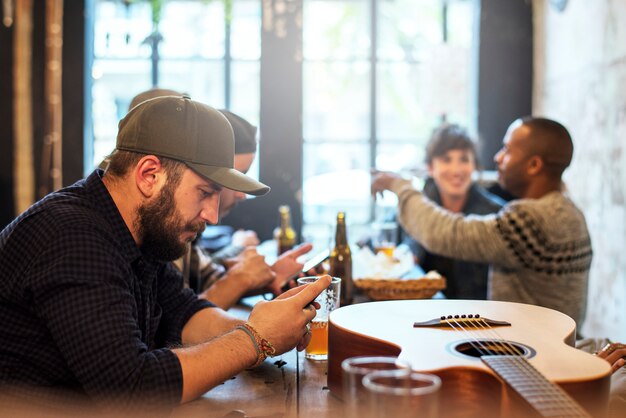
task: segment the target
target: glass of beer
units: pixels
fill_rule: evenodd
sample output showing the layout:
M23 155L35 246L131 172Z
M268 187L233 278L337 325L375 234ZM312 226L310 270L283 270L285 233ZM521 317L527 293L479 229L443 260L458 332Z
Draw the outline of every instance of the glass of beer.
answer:
M328 288L321 292L315 300L320 306L315 317L310 324L311 330L311 340L305 351L305 358L316 360L327 360L328 354L328 318L331 311L339 307L341 283L341 278L333 277ZM317 281L320 277L303 277L297 279L298 285L305 285Z
M398 240L398 225L394 222L376 222L372 224L372 243L375 253L381 252L390 257L392 257Z

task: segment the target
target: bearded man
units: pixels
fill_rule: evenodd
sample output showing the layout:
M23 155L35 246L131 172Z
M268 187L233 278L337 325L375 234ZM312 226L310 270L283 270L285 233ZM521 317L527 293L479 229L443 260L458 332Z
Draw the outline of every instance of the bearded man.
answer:
M233 233L231 244L213 254L205 250L196 239L191 247L189 257L181 257L173 263L183 273L185 285L193 289L203 298L224 309L229 309L245 295L269 293L280 294L284 286L290 279L299 274L303 266L297 259L312 250L312 244L306 243L283 254L271 265L265 263L265 257L258 253L254 247L260 243L255 232L240 230ZM242 117L222 108L219 112L226 117L232 128L234 136L234 169L246 174L250 168L256 155L257 145L256 136L257 128ZM223 217L247 195L243 191L225 188L220 192L219 216ZM182 96L179 92L169 89L153 88L135 95L129 106L129 111L143 102L147 100L165 96ZM101 168L107 168L110 161L110 156L101 164Z
M233 168L234 150L232 128L221 112L186 97L168 97L151 99L133 108L120 122L116 148L106 172L97 169L85 179L49 195L29 208L0 233L0 342L0 387L23 391L60 390L83 395L90 399L128 403L140 401L172 405L191 400L246 368L262 363L267 356L305 347L311 337L306 326L316 314L310 303L330 282L328 275L312 286L292 289L270 302L257 304L245 323L230 316L206 300L198 298L191 289L183 288L181 274L168 262L181 256L204 226L218 221L220 193L225 188L261 196L270 189Z

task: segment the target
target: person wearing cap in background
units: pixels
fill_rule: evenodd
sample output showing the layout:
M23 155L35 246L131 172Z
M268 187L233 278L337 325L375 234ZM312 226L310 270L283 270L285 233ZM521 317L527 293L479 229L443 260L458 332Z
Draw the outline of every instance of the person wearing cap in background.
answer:
M310 337L307 325L317 313L309 303L331 282L327 275L311 286L291 289L270 302L259 302L252 311L246 323L234 318L182 285L182 275L168 262L181 256L194 237L204 229L205 223L217 223L220 190L231 189L254 195L266 194L270 189L233 168L234 153L233 134L227 119L217 110L185 97L160 97L139 104L120 121L116 147L106 172L97 169L85 179L51 194L31 206L0 233L0 342L0 386L18 393L60 390L66 395L74 392L108 404L164 403L169 406L195 398L244 369L260 364L267 356L305 347Z
M259 243L257 235L254 231L236 231L232 238L232 244L213 254L202 248L198 240L194 241L189 256L179 258L174 263L184 275L185 284L219 307L229 309L244 295L257 294L270 292L278 295L286 282L301 271L303 264L298 262L298 257L307 253L312 249L312 244L305 244L285 253L271 266L266 263L263 257L253 248L248 248ZM234 134L234 169L246 174L253 162L257 150L256 134L257 128L241 117L227 110L220 110L230 123ZM223 217L240 201L245 200L245 193L236 190L224 189L220 197L219 216ZM154 88L140 93L133 98L129 106L129 110L141 103L152 98L164 96L178 96L182 94L171 89Z

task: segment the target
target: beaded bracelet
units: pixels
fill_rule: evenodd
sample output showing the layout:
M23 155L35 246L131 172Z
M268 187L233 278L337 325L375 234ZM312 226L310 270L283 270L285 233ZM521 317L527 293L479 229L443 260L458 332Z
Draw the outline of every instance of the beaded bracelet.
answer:
M242 324L237 326L236 329L240 329L246 333L250 337L252 341L255 346L257 356L257 360L252 366L253 368L259 366L268 357L274 357L276 351L272 344L268 341L260 336L260 335L252 326L247 323Z

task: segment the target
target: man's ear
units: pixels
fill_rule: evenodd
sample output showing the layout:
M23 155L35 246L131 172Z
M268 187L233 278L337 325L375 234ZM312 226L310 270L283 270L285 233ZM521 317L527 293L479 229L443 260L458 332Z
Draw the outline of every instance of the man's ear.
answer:
M540 172L541 172L544 167L544 163L543 159L539 156L535 155L535 156L530 157L528 161L528 174L532 175L536 175Z
M134 174L135 181L137 188L144 197L149 198L159 192L166 179L166 174L158 157L153 155L147 155L141 158L135 167Z

